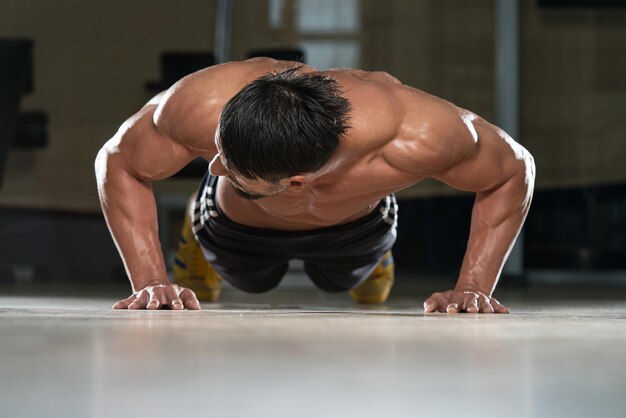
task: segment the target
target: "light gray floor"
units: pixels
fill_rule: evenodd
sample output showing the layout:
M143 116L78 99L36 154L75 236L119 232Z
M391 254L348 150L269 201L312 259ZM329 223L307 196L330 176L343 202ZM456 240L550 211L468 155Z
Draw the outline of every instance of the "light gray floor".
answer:
M221 304L204 304L202 312L147 311L114 311L109 308L118 297L126 296L127 288L79 290L72 286L32 291L6 286L0 289L0 417L456 417L626 417L626 303L624 293L609 289L591 294L585 289L516 291L501 291L497 296L512 310L512 315L423 315L420 305L427 291L396 292L386 306L365 309L352 304L342 295L327 295L304 289L249 296L227 289Z

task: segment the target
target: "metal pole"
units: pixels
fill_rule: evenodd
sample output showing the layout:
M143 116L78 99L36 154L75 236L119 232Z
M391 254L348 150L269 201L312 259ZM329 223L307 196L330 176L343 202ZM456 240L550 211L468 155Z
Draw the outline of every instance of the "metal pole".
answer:
M216 63L222 63L230 60L230 51L232 28L232 16L234 0L218 0L217 5L215 21L215 37L214 52Z
M517 141L519 141L519 51L520 40L519 25L519 0L496 0L496 37L495 53L496 75L496 117L498 125ZM504 267L504 273L515 276L521 276L523 272L523 230L518 237L515 245Z

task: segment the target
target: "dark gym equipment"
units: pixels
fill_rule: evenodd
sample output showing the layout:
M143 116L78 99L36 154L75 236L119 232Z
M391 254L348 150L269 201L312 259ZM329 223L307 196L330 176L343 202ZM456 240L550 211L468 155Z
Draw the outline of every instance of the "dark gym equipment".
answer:
M155 94L169 88L180 79L196 71L216 64L215 58L213 52L192 52L168 51L161 54L160 59L161 80L157 82L148 82L145 87L151 92Z
M26 39L0 39L0 187L2 183L4 170L7 156L11 148L29 148L45 146L47 142L47 116L41 112L19 114L19 108L21 96L32 92L34 88L33 65L33 41Z

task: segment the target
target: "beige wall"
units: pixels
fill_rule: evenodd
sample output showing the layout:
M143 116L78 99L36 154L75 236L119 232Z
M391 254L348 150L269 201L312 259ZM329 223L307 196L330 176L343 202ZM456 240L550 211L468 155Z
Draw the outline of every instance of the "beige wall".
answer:
M385 69L406 83L444 98L464 107L471 109L489 119L493 119L494 109L493 63L494 59L494 23L493 0L476 0L469 2L460 2L456 0L423 0L419 1L401 0L386 2L389 7L380 7L381 2L376 0L363 0L362 67L369 69Z
M22 109L42 109L49 113L50 146L43 150L11 152L4 185L0 192L0 205L85 210L98 210L93 167L93 160L98 149L114 133L121 122L140 107L150 97L144 86L147 80L159 80L159 54L165 50L209 50L213 44L214 1L190 0L175 2L166 0L136 1L57 0L53 1L29 0L3 0L0 4L0 37L27 37L35 40L36 92L23 100Z
M521 30L521 131L518 139L534 154L538 168L537 187L559 187L626 182L626 49L626 8L561 7L541 8L536 0L520 0ZM451 0L389 1L383 9L376 0L364 0L363 33L363 67L374 69L386 69L407 83L449 100L495 122L494 59L494 0L463 2ZM449 194L451 190L433 181L410 189L406 195Z
M443 98L473 111L490 120L494 118L494 39L494 0L474 0L470 2L462 2L455 0L396 0L385 2L386 7L381 7L381 2L376 0L363 0L362 65L365 69L388 71L405 83ZM400 197L458 193L436 181L426 181L401 193Z
M28 37L35 39L36 92L24 100L22 109L43 109L50 114L50 146L44 150L11 152L4 185L0 192L0 206L38 207L93 211L98 209L92 165L95 154L104 141L113 134L121 122L149 98L144 86L146 81L159 79L158 55L165 50L211 50L216 1L200 0L139 2L115 0L105 2L93 0L5 0L0 3L0 37ZM522 116L520 140L536 155L540 186L566 185L626 181L626 48L626 9L560 8L540 9L535 0L521 0L522 6ZM362 30L362 68L387 70L405 82L442 97L494 121L494 0L463 2L456 0L361 0ZM284 31L267 28L267 2L260 0L236 0L232 47L232 59L244 58L250 49L274 45L290 46L298 36L287 18ZM413 195L451 192L435 183L429 183L410 190ZM174 190L190 190L192 182L167 182L158 187ZM294 0L288 0L285 15L293 15Z
M538 184L547 187L622 182L626 181L626 8L596 8L582 7L538 8L535 1L522 1L522 53L521 140L535 155L538 168Z

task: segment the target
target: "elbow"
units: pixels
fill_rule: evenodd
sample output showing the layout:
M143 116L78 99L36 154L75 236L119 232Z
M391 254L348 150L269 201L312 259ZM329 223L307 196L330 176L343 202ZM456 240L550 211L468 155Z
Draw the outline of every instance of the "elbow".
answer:
M110 167L113 161L119 161L118 155L119 153L119 140L116 135L105 143L96 155L94 162L94 169L99 188L104 182L109 174Z
M108 153L104 146L97 154L94 163L94 167L96 179L99 187L103 184L106 177L107 171Z
M534 188L536 176L536 167L534 159L530 152L526 152L525 158L524 160L526 184L531 189L531 193Z
M94 163L94 167L96 179L97 191L100 202L103 209L104 210L107 205L107 197L105 186L107 178L108 153L103 146L96 156Z
M530 152L526 151L524 154L523 163L523 171L520 176L524 179L523 185L524 183L525 195L523 201L524 212L527 213L530 207L534 191L536 175L536 167L534 159Z

